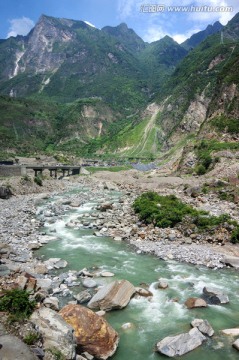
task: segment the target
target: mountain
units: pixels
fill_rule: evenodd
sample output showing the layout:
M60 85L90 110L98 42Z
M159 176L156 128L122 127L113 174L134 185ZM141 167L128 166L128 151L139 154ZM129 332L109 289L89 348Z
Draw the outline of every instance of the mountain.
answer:
M239 37L239 17L238 13L225 27L223 31L223 43L219 32L207 38L191 51L188 54L180 63L168 81L163 87L161 93L158 94L157 101L161 108L158 124L163 135L161 139L162 143L162 149L166 150L170 148L192 136L196 139L209 139L221 142L223 133L228 143L232 142L238 132L239 106L238 107L239 94L238 90L239 78L239 45L238 41Z
M10 38L0 44L0 51L1 55L0 62L0 93L7 95L14 95L15 97L36 95L42 98L50 98L62 102L71 102L78 98L99 97L124 111L127 107L130 111L141 104L145 104L147 100L145 89L147 85L141 80L141 68L138 61L127 48L120 44L116 38L107 34L107 31L102 31L92 27L81 21L54 18L43 15L27 37Z
M194 34L188 39L181 44L186 50L190 50L192 49L198 45L206 38L211 35L220 31L223 29L223 25L218 21L212 25L208 25L206 29Z
M0 41L0 111L0 146L0 151L16 153L67 151L82 155L111 153L117 156L155 158L161 153L187 143L187 139L211 136L217 137L221 129L232 137L228 132L235 133L235 122L238 117L238 84L239 80L238 61L239 18L238 13L223 30L223 37L216 29L221 28L219 23L209 26L205 31L188 40L189 47L195 46L190 52L168 36L150 44L146 43L131 29L125 23L115 27L108 26L100 30L95 28L82 21L55 18L43 15L35 26L27 36L19 36ZM217 31L201 41L204 36L212 31Z
M26 37L20 36L8 39L0 43L0 93L16 97L22 97L36 96L40 98L49 98L64 103L73 101L79 98L99 97L119 111L127 115L134 113L136 109L144 106L165 80L172 72L179 61L186 55L187 51L169 37L160 40L151 44L145 43L133 30L128 28L126 24L121 24L116 27L107 26L100 30L93 27L84 22L66 19L60 19L42 15L36 25Z
M173 72L175 70L176 66L186 55L188 51L186 50L169 36L165 36L165 37L157 41L151 43L142 50L139 55L139 58L142 64L144 64L144 73L147 79L149 88L155 93L159 91L167 79Z
M146 47L146 43L135 33L133 29L129 29L127 25L125 23L121 23L121 24L115 27L107 26L102 28L102 31L106 33L111 36L115 37L119 42L122 45L128 50L132 52L132 53L139 52L145 48Z

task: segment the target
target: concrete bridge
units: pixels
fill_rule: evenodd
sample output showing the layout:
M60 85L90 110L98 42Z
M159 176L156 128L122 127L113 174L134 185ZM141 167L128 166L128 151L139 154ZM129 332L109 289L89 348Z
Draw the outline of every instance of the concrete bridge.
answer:
M67 175L75 175L80 174L80 172L81 166L55 165L26 165L22 165L22 168L26 168L26 174L28 169L34 170L33 171L35 172L35 176L42 175L43 171L45 170L49 170L51 178L52 177L58 178L57 177L57 173L58 171L62 172L63 176L63 177Z

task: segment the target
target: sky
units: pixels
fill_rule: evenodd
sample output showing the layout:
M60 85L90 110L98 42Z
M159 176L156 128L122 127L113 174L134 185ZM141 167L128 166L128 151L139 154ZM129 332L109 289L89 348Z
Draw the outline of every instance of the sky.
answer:
M123 22L131 28L145 41L150 42L158 40L166 35L170 36L180 44L194 33L204 29L210 24L219 21L224 25L239 11L239 0L198 0L194 1L188 0L81 0L0 0L2 2L0 14L0 39L4 39L11 36L22 35L26 35L34 26L42 14L55 17L66 18L86 21L100 29L107 25L112 26L116 26Z

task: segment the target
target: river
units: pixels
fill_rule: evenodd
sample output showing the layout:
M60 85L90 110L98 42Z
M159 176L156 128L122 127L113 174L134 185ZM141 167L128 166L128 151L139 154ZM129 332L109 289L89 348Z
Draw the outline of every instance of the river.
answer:
M108 312L104 317L120 335L120 341L118 349L112 360L157 360L165 357L153 351L157 341L169 335L175 335L182 332L186 332L191 328L190 323L194 318L207 319L215 331L215 335L197 349L183 356L184 360L197 360L201 359L220 360L238 360L238 351L232 348L233 338L220 334L221 329L237 327L239 323L239 314L238 307L239 301L238 272L232 269L211 270L205 267L197 267L173 261L164 261L150 255L138 254L126 243L117 241L107 237L97 237L93 235L94 230L85 228L73 228L65 227L66 223L86 214L90 215L97 204L93 197L90 201L75 209L67 207L65 213L54 222L47 224L43 230L47 233L56 236L58 240L49 242L36 252L36 256L41 257L45 260L51 257L59 257L68 261L68 267L61 271L88 269L108 270L116 275L112 278L105 278L99 277L94 279L100 285L110 282L114 279L127 279L138 287L142 283L149 284L149 290L153 293L153 297L132 299L127 307L122 310ZM215 286L228 294L230 300L229 304L219 306L211 305L206 308L201 308L189 310L185 308L184 303L187 298L202 296L202 290L205 285ZM64 195L57 195L41 205L39 213L43 211L50 203L59 201ZM164 290L155 288L158 278L166 280L169 286ZM115 192L105 192L105 196L117 201L119 194ZM132 323L132 328L125 330L121 329L124 323ZM79 293L84 287L79 286L70 289L75 293ZM71 300L70 298L63 298L62 303Z

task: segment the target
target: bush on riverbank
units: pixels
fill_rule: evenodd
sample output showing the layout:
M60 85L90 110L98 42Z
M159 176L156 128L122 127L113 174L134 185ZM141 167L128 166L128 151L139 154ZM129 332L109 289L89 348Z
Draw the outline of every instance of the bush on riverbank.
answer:
M149 224L151 223L161 228L172 227L181 222L186 216L190 217L193 224L195 224L199 231L202 232L216 227L225 223L235 226L231 239L232 242L239 242L239 225L231 219L229 215L225 214L218 216L211 216L207 211L200 211L184 203L175 196L171 195L163 196L151 191L144 193L135 200L133 204L133 208L143 222Z
M0 299L0 311L8 312L10 317L11 322L12 321L17 321L22 320L29 317L34 310L36 305L36 302L29 299L29 293L24 290L18 289L12 289L14 290L9 290L5 292L4 296Z

